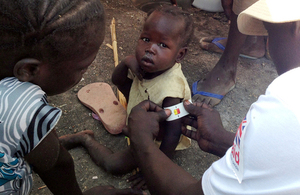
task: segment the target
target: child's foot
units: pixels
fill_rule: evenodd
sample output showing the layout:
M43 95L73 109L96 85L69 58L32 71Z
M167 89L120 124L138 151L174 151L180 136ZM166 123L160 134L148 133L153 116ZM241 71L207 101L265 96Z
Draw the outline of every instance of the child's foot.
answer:
M68 150L69 150L76 147L83 145L88 141L91 139L94 139L94 132L91 130L85 130L80 132L79 132L75 134L70 134L59 137L60 143Z

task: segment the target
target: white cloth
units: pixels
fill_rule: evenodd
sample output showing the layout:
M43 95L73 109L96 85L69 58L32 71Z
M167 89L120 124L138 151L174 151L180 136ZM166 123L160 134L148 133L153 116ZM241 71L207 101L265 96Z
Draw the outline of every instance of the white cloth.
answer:
M222 1L220 0L194 0L192 4L194 6L203 10L211 12L222 12L224 11L222 5Z
M253 103L237 132L235 141L233 145L221 159L213 163L211 167L204 173L202 180L202 187L205 194L228 194L232 195L237 194L256 194L263 195L268 194L272 195L277 194L300 194L300 144L299 140L300 136L300 101L299 103L300 91L297 86L300 82L300 68L296 68L285 73L274 80L267 89L265 95L261 95L257 101Z

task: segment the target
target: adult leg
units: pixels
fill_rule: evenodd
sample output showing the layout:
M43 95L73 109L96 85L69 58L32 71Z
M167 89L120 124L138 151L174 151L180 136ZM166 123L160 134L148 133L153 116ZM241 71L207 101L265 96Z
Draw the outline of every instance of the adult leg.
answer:
M260 58L265 56L266 50L266 44L265 37L263 36L247 36L245 42L241 48L240 57L242 57L250 59L255 59ZM205 37L200 40L200 45L201 49L209 51L218 53L222 53L224 52L224 48L226 48L227 42L228 39L224 37Z
M204 102L212 106L213 106L219 103L223 97L225 95L232 89L235 87L235 82L237 69L238 57L246 41L253 41L251 37L247 40L247 36L239 32L237 25L237 15L250 6L258 0L234 0L232 10L230 17L231 22L228 37L227 44L223 54L213 69L207 74L205 78L193 84L193 101ZM260 37L258 41L263 41L263 37Z
M234 88L235 84L236 75L238 58L242 47L245 42L247 36L240 33L237 27L237 15L233 13L231 15L231 22L228 37L228 41L224 52L219 60L213 69L208 73L204 79L200 80L197 84L197 91L202 91L222 95L226 95L230 90ZM221 100L219 99L201 95L193 95L193 101L202 101L212 106L218 104Z
M240 56L243 57L242 55L246 55L247 58L247 56L259 58L265 56L266 48L266 43L265 39L268 37L260 36L247 36L244 44L241 49Z

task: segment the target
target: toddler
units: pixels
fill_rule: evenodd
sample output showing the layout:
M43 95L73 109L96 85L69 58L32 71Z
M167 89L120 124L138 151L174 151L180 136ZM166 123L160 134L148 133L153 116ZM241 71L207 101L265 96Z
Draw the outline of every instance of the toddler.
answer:
M167 107L175 105L179 103L184 99L191 99L190 90L185 77L182 72L180 62L185 56L187 51L187 47L193 32L193 25L192 20L189 14L174 6L166 6L149 13L147 17L141 34L136 47L136 52L135 56L127 56L115 69L112 76L112 81L124 95L128 102L127 112L128 116L133 107L142 101L147 99L162 107ZM160 131L160 135L158 139L162 141L160 148L167 156L172 157L174 151L179 141L181 134L180 124L182 120L174 120L176 121L164 122L161 126ZM182 143L187 145L191 142L183 139L180 148L185 147Z
M182 72L180 61L186 56L187 48L193 33L193 23L190 15L180 8L173 6L161 7L149 13L147 17L141 34L137 44L135 56L127 56L115 69L112 76L112 81L124 95L126 97L128 104L127 112L129 113L134 106L144 100L150 100L162 107L167 107L175 105L186 99L191 99L191 92L185 77ZM124 150L114 153L96 141L91 135L90 130L77 134L65 136L61 138L62 143L69 149L81 144L87 149L93 160L97 165L102 167L107 171L116 174L122 174L127 173L137 166L131 153L130 146ZM171 121L165 121L161 123L160 133L161 143L160 148L167 156L171 158L180 139L181 135L181 119ZM187 145L191 143L183 138L182 141L187 141Z

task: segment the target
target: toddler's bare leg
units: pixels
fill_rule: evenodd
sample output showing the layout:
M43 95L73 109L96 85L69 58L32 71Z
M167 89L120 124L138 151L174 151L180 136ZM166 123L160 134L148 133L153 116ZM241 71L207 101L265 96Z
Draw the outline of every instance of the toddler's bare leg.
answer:
M138 166L137 165L130 151L130 146L126 148L125 149L114 153L110 150L97 142L98 143L88 143L90 144L85 146L89 153L92 159L95 163L96 164L101 167L106 171L115 175L124 174L128 173Z
M129 147L121 151L114 153L109 149L95 140L93 132L90 130L86 130L76 134L68 135L63 136L59 138L62 145L67 149L71 149L75 147L82 146L86 149L91 157L95 164L109 172L113 174L124 174L129 172L137 166L132 155Z
M75 134L70 134L59 137L59 140L62 146L66 148L68 150L72 149L76 147L83 146L85 142L90 140L93 139L94 139L94 132L91 130L85 130Z

